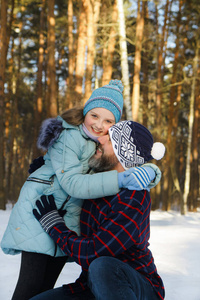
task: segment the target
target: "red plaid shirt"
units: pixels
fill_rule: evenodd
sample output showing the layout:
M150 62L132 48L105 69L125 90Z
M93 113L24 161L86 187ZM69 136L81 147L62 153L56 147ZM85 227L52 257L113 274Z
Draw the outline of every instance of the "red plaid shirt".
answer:
M128 264L143 275L152 285L160 299L164 299L164 287L161 279L157 272L153 257L151 252L148 248L149 244L148 242L150 234L150 220L151 200L148 191L131 191L123 188L120 193L116 195L93 200L85 200L82 210L81 217L81 236L79 237L65 226L60 224L51 230L50 235L54 240L67 255L72 257L82 268L83 272L76 282L65 286L66 289L73 293L87 288L87 273L90 263L96 258L102 256L112 256Z

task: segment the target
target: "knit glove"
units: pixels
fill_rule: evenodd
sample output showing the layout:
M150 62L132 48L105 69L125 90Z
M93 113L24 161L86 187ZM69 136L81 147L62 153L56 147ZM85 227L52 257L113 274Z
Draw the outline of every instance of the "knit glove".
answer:
M32 173L43 165L44 165L44 161L43 156L41 156L33 160L29 167L29 170L28 171L30 175Z
M134 167L136 168L131 168L123 172L119 173L118 174L118 180L119 188L126 188L130 190L141 190L145 189L149 190L148 185L149 187L150 182L155 178L155 173L153 168L149 167Z
M159 168L159 167L154 164L151 163L147 163L145 164L141 167L145 168L149 167L153 169L155 173L155 178L150 184L149 182L148 188L151 189L155 187L160 181L162 174Z
M48 233L50 233L51 229L55 226L59 224L65 224L64 220L63 219L59 214L55 203L53 195L48 196L42 195L41 198L41 200L37 200L36 203L37 209L33 209L33 213L35 217L39 222L43 229ZM38 211L39 209L39 213Z

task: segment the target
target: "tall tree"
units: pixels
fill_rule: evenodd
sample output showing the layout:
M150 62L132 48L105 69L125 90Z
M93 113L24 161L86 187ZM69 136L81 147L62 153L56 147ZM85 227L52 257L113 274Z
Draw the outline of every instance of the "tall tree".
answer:
M77 32L78 30L77 39L77 51L76 56L75 77L75 96L72 103L72 106L80 104L81 100L82 100L83 90L82 91L85 64L85 60L86 42L86 14L82 1L79 1L80 9L80 11L78 21Z
M164 20L161 34L159 34L158 26L159 22L158 17L158 13L157 2L156 4L156 8L157 36L157 41L158 39L157 48L157 52L158 56L157 61L157 84L156 105L156 117L157 133L159 137L161 134L161 111L162 95L163 79L164 73L163 75L164 69L165 61L164 59L165 55L164 51L166 51L165 44L166 46L167 28L168 21L169 13L168 15L169 9L169 0L166 0L165 9Z
M130 90L129 74L128 59L127 47L126 34L125 18L124 13L123 0L117 0L118 14L118 24L120 47L121 65L122 79L124 87L123 98L124 96L124 104L126 112L126 118L128 119L132 119L131 110Z
M4 154L4 100L5 96L4 92L5 76L6 58L7 54L7 2L6 0L2 0L1 3L1 20L0 41L0 133L1 131L0 138L0 146L1 144L0 151L0 200L0 209L5 209L5 175Z
M145 2L143 3L144 7L144 25L145 29L144 34L144 54L142 60L142 64L143 82L142 98L143 96L142 115L142 123L146 128L148 125L148 113L147 115L148 109L148 98L149 90L148 85L149 65L149 58L150 60L149 53L149 34L150 34L148 26L148 21L149 17L148 12L148 2Z
M140 98L140 81L141 61L142 41L143 40L144 20L144 6L145 8L144 1L142 1L138 0L138 6L136 24L136 32L135 49L134 70L133 82L132 103L132 116L133 120L138 121L139 106Z
M198 165L199 149L198 144L199 138L198 134L199 122L199 108L198 106L200 102L199 92L199 86L196 86L196 90L195 94L198 96L195 96L194 111L194 122L193 126L192 147L191 156L192 158L190 176L190 189L188 199L189 197L188 206L188 210L196 212L198 208L199 184L199 178ZM199 69L198 72L199 74Z
M175 103L178 104L176 97L177 91L178 68L180 61L179 62L180 50L179 52L180 45L180 37L181 15L183 1L179 1L179 10L177 15L176 30L176 45L174 55L173 67L172 74L170 91L169 98L168 122L167 141L167 148L168 150L166 156L166 172L167 176L166 189L165 202L166 202L165 206L170 210L170 198L172 194L173 186L174 185L176 189L180 194L181 199L182 195L177 176L175 168L174 169L176 157L173 153L176 153L176 135L175 135L177 123L177 111Z
M36 142L39 130L40 124L41 126L43 107L43 88L42 79L44 64L44 46L45 42L44 38L45 12L45 8L46 0L42 0L42 2L40 14L40 22L39 41L38 62L37 79L37 83L36 88L37 86L36 93L36 104L34 108L34 115L35 113L34 122L34 136L33 157L37 157L40 153L36 146Z
M87 26L87 60L86 65L85 84L85 88L84 101L85 103L90 96L91 92L92 76L94 64L95 54L96 53L95 49L95 45L97 26L97 22L99 18L100 5L100 1L98 0L83 0L83 4L86 12Z
M103 49L103 61L102 63L103 67L102 82L102 86L108 84L112 77L113 67L112 67L116 41L117 30L116 25L116 21L118 18L118 12L117 5L116 1L115 1L112 7L112 22L108 35L108 39L105 44L104 42ZM104 15L107 16L107 11L108 9L107 4L106 6L104 1ZM106 25L106 18L104 18L105 22Z
M74 98L74 74L75 62L73 52L74 54L74 50L73 43L74 45L73 30L73 2L72 0L68 0L68 69L67 88L67 103L74 103L70 100Z
M189 193L190 181L190 170L191 166L190 164L192 141L193 130L194 118L194 108L195 94L196 82L198 67L199 50L200 46L199 39L199 34L196 39L196 49L195 56L193 62L193 76L191 89L190 106L188 120L188 137L187 150L186 163L185 178L184 187L183 202L181 206L181 214L186 214L187 210L187 202Z
M48 7L48 18L47 16L48 24L48 41L47 45L48 57L47 70L48 68L47 75L48 73L47 79L48 91L47 96L48 94L47 101L46 100L48 115L51 116L55 116L58 114L57 97L57 91L56 76L55 55L55 25L54 8L55 0L49 0L47 1Z

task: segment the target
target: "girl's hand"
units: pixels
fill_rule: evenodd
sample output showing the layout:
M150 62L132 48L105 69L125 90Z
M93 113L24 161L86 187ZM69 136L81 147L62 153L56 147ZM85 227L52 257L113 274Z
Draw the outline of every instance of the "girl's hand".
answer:
M146 164L140 167L131 168L123 172L119 173L118 174L118 178L119 188L127 188L130 190L140 190L147 189L149 192L149 189L154 187L159 182L161 177L161 173L159 168L153 164ZM155 182L151 183L154 178Z
M29 171L28 169L29 174L33 173L35 171L43 165L44 165L44 161L43 156L41 156L33 160L29 167Z
M63 218L60 216L55 203L53 195L48 196L42 195L41 198L41 200L37 200L36 203L37 209L33 209L33 213L35 217L39 222L43 229L48 233L50 233L51 229L56 225L61 223L64 224L65 224Z

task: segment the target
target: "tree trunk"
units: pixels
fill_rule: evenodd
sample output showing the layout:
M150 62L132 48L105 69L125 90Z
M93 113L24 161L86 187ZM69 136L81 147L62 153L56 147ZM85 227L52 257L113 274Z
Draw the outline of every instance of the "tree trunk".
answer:
M96 52L95 47L96 32L97 28L97 23L99 16L100 4L99 0L83 0L83 4L85 8L87 19L87 58L86 69L85 84L85 88L84 103L87 101L91 94L92 78L93 69L95 56Z
M9 25L7 31L7 42L6 49L6 53L8 53L8 48L10 40L12 27L13 21L13 16L15 4L15 0L12 0L11 3L11 7L9 19Z
M143 97L142 116L142 123L146 128L148 125L148 108L149 98L148 100L149 89L148 85L149 85L148 81L149 67L148 69L149 62L148 47L149 49L148 40L149 33L148 28L148 24L144 24L144 28L146 28L146 30L144 32L144 40L146 40L146 42L144 42L144 52L142 64L143 74ZM145 2L143 3L144 7L144 22L149 19L148 12L148 7L147 2Z
M142 41L143 37L144 21L144 4L142 0L142 10L140 7L140 0L138 0L138 7L136 25L136 31L135 50L134 71L133 82L132 103L132 117L134 121L138 121L139 108L140 96L140 81L141 61Z
M42 0L42 8L40 16L40 24L39 43L38 64L37 81L37 106L36 115L37 121L39 124L41 120L41 116L43 108L43 104L42 100L43 98L42 85L42 77L44 58L44 27L45 19L44 21L45 11L45 4L46 0Z
M17 64L17 68L16 72L12 72L16 75L12 78L12 97L11 118L12 120L10 128L10 132L11 132L10 136L9 147L10 149L8 157L8 167L7 174L8 172L7 179L8 177L7 186L7 191L8 199L12 200L16 197L16 194L17 186L15 178L19 181L21 179L20 174L21 173L16 172L12 172L12 168L14 170L19 170L19 161L17 161L18 165L18 169L16 166L15 157L15 152L18 146L16 136L17 129L19 126L19 122L18 103L18 99L20 99L20 92L21 74L22 52L22 31L23 27L22 14L23 6L21 6L21 16L20 20L18 24L19 31L18 35ZM14 48L13 48L11 52L12 54L12 58L10 59L14 60ZM14 42L12 46L14 47L14 46ZM13 199L13 195L15 195L15 196Z
M86 37L86 15L82 2L81 3L78 28L77 48L76 58L75 77L75 99L71 99L70 106L71 107L75 105L81 104L82 96L83 93L82 88L84 74L85 60Z
M117 4L115 0L113 7L112 14L112 24L113 24L110 29L108 42L104 45L103 50L103 69L102 82L102 86L108 84L109 82L112 78L113 67L112 67L114 51L115 49L116 40L116 36L117 32L115 24L118 17L118 13ZM104 8L107 9L107 6Z
M5 127L6 133L6 145L9 149L8 153L6 157L6 188L6 199L11 199L10 194L11 196L11 180L12 176L13 154L13 144L16 125L15 127L15 120L17 112L16 110L14 114L13 113L13 112L16 106L16 101L14 101L16 92L16 79L14 67L14 38L12 38L11 45L10 44L11 50L10 52L11 54L9 61L9 73L12 74L8 87L9 93L8 95L9 99L6 104L6 122L5 120L6 129ZM12 102L10 101L12 98Z
M122 81L124 86L123 96L124 100L124 104L125 108L126 118L131 120L132 119L131 108L130 89L129 75L128 60L127 46L126 37L126 33L125 20L124 13L123 0L117 0L118 14L118 24L120 48L121 62Z
M57 92L56 94L57 88L56 82L55 55L55 23L54 10L54 6L55 0L49 0L47 1L48 7L48 64L47 79L48 91L47 96L48 94L47 105L47 111L49 116L53 117L57 116L58 112L57 101Z
M12 122L12 118L11 114L12 110L11 99L13 99L13 92L12 87L13 89L14 75L14 68L13 64L14 60L13 58L14 46L14 38L12 35L10 49L10 53L11 53L8 65L8 73L11 74L10 78L8 82L8 99L5 99L5 145L7 156L6 154L5 161L5 183L6 181L5 188L5 200L9 199L10 189L10 180L11 176L12 162L10 159L13 152L13 149L11 145L10 135L10 131ZM6 53L8 52L8 48L11 35L11 32L13 20L14 4L14 0L12 0L11 5L10 18L9 22L9 26L6 34L7 38ZM8 153L7 149L9 149Z
M74 71L75 67L73 43L74 43L73 34L73 2L72 0L68 0L68 70L67 89L67 104L69 104L74 97Z
M197 210L197 201L199 194L199 181L198 162L199 153L198 146L198 133L199 123L198 125L199 119L199 114L198 103L200 103L200 97L196 96L195 98L194 119L193 131L192 144L192 166L190 174L190 190L189 194L191 195L190 207L190 211L196 212ZM196 92L197 93L194 94L199 95L199 87L197 87Z
M185 178L184 187L183 202L181 206L181 215L185 215L187 211L187 202L189 193L190 181L190 172L191 166L190 164L192 140L193 129L194 119L194 108L195 92L196 80L198 64L199 50L199 35L196 40L197 43L195 56L193 62L193 77L191 89L190 107L188 119L188 141L187 150L186 163Z
M158 137L161 136L161 108L162 96L163 76L164 62L163 57L164 47L166 39L166 31L168 16L169 0L167 0L165 7L165 11L164 22L162 29L162 34L157 47L158 59L157 65L158 63L157 70L157 86L156 105L156 111L155 116L156 114L156 120L157 132ZM157 24L159 23L158 19L158 15L157 6L156 4L157 20ZM159 34L157 29L157 33L158 41L159 41Z
M156 99L155 118L155 122L156 130L155 139L157 136L159 140L161 136L162 125L161 118L161 107L162 97L163 77L164 63L165 63L163 58L164 56L164 47L166 39L166 31L168 16L169 0L167 0L165 6L164 22L162 28L162 32L160 36L159 29L159 25L158 12L157 3L156 6L156 34L158 42L157 43L157 84ZM166 171L162 194L163 194L163 204L162 209L164 210L168 210L170 201L171 195L169 192L169 185L170 179L169 181L168 175L170 171L169 166L167 162L165 162Z
M176 189L181 194L181 190L179 184L177 183L178 179L176 172L174 169L176 158L175 154L176 152L176 138L175 131L176 133L175 120L175 119L177 115L177 112L175 116L175 108L177 103L176 102L176 94L177 86L175 85L177 81L177 71L178 65L180 61L179 60L179 42L181 14L181 11L182 3L180 0L179 5L179 10L177 20L176 37L176 45L174 57L173 70L172 74L169 104L168 122L167 143L167 148L168 150L166 156L166 177L168 181L167 192L166 197L166 201L168 201L167 208L168 211L171 207L170 206L171 202L170 199L172 194L173 186L174 185Z
M39 156L41 152L37 149L36 142L39 131L39 127L41 126L43 107L43 92L42 77L44 58L44 27L45 19L44 21L45 11L45 1L47 0L42 0L42 7L40 17L40 23L39 42L38 61L37 82L37 93L36 104L34 110L35 114L34 121L34 133L33 154L33 158Z
M0 146L1 144L0 151L0 209L5 209L5 174L4 153L4 109L5 111L4 104L4 100L5 96L4 92L5 74L6 60L7 54L6 49L7 51L7 2L6 0L2 0L1 3L1 20L0 41L0 134Z

